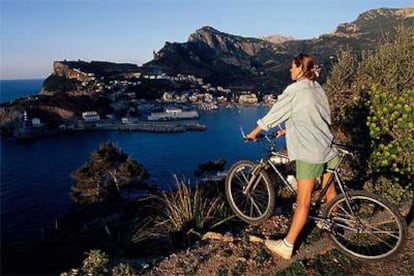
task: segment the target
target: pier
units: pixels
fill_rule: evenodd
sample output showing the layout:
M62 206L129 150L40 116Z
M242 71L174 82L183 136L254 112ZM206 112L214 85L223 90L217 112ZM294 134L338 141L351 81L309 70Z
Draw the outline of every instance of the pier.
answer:
M153 132L162 133L177 133L187 131L204 131L206 128L206 126L195 122L155 122L139 121L137 122L124 124L120 123L96 123L94 129L103 130L108 130L131 131ZM84 128L88 130L88 127Z

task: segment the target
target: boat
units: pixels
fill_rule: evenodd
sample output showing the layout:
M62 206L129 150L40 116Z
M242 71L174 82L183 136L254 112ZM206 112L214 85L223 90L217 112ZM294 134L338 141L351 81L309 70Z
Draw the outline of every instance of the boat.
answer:
M152 115L147 116L147 119L151 121L166 120L171 120L190 119L194 119L199 117L199 114L197 110L195 110L183 111L182 109L173 107L175 108L166 108L164 112L154 112L150 114Z

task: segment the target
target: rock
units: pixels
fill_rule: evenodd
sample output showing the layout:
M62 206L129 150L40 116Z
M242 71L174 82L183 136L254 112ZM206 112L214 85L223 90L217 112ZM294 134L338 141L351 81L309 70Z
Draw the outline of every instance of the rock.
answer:
M252 235L249 235L249 240L250 242L261 243L264 241L262 238Z
M213 232L207 232L207 233L203 235L202 240L220 240L226 242L232 242L234 241L234 237L231 235L224 235L219 233Z

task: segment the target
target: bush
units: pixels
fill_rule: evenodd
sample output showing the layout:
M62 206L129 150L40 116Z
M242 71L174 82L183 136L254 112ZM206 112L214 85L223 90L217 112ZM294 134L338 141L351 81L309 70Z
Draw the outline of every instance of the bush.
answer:
M133 236L132 241L137 243L146 240L156 238L171 238L174 234L185 235L197 231L205 231L219 225L228 219L227 214L227 208L221 195L208 195L202 186L198 185L191 187L189 183L185 181L179 181L176 177L176 190L164 191L159 194L153 194L148 199L149 203L155 211L154 214L145 219L141 220L136 224Z
M369 128L373 148L370 159L370 167L372 171L377 172L385 171L408 176L414 174L414 153L412 149L414 149L414 112L414 89L405 89L400 92L376 85L371 91L370 111L366 123Z
M399 183L399 179L396 177L392 178L388 178L383 176L381 176L376 179L374 184L371 180L365 184L365 189L374 193L380 194L399 207L403 202L406 202L414 196L412 188L410 185L403 186Z
M120 263L110 269L109 264L110 260L108 255L104 252L100 250L91 250L85 254L88 256L83 260L81 268L72 268L67 272L61 273L61 276L65 276L100 275L125 276L130 276L137 275L137 271L128 264Z
M112 268L112 276L130 276L137 275L137 273L130 265L122 263L121 263L116 266Z
M108 255L100 250L91 250L87 253L87 258L83 260L82 266L82 270L85 274L86 275L102 275L103 273L108 271L107 267L108 261L109 263Z
M331 104L333 125L337 138L342 142L346 142L363 145L363 149L358 157L348 164L347 173L355 179L370 179L371 190L383 193L389 197L394 197L394 203L404 199L397 195L402 191L409 190L413 178L414 148L413 132L414 86L414 66L412 60L414 53L414 27L400 27L385 36L384 41L374 52L363 52L359 58L347 49L339 53L338 63L334 67L325 87ZM390 195L390 191L394 191L395 195Z

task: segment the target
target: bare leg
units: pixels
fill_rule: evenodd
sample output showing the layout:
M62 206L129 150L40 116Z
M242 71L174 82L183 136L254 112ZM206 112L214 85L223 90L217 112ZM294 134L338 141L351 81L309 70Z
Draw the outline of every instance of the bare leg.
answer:
M288 233L285 239L288 243L294 244L296 240L307 221L310 205L312 193L316 180L314 179L298 179L298 192L296 201L297 205L293 218L293 220Z
M337 196L337 194L336 189L334 184L332 183L329 187L325 195L326 200L327 204L329 202ZM322 178L322 189L326 186L329 179L332 174L333 173L325 173Z

